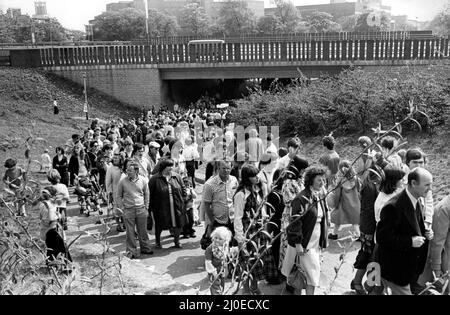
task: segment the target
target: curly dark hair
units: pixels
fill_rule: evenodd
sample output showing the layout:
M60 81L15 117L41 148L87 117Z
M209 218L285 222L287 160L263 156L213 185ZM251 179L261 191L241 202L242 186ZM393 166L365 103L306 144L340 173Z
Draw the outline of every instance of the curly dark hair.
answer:
M16 167L17 161L17 160L12 158L8 158L5 162L4 167L9 169L10 168L14 167L15 165Z
M318 176L325 175L327 171L326 170L324 167L318 165L314 165L307 168L304 175L304 184L305 188L308 188L313 185L315 177Z
M333 150L335 145L335 141L334 137L330 136L325 136L322 140L323 146L330 150Z
M391 150L394 146L396 140L395 138L390 136L387 136L383 138L381 142L381 146L389 150Z

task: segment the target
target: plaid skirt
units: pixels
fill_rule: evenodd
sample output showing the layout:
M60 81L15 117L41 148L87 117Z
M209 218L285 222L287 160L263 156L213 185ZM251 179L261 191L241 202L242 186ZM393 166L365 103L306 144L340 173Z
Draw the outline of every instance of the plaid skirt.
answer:
M239 272L248 271L252 269L251 274L254 280L275 279L278 275L278 267L275 262L271 249L265 250L267 246L270 242L265 235L262 234L258 237L260 244L267 244L261 247L257 253L253 245L247 243L246 249L240 251L239 256ZM256 261L256 257L261 253L263 253L261 257L262 264L260 260Z

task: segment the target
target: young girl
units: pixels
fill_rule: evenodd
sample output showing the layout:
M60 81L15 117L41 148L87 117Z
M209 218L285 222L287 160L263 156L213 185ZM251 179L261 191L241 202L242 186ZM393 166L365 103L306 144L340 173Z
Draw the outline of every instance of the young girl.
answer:
M211 295L222 295L224 290L225 278L228 272L227 267L228 259L233 256L233 251L228 247L232 237L231 231L225 227L217 227L211 234L212 243L207 248L205 251L205 268L208 274L210 285L210 289Z
M183 230L183 234L184 238L190 238L188 237L194 238L196 237L195 232L193 228L194 222L194 201L197 197L197 195L194 190L192 186L192 182L190 177L184 177L183 180L186 190L187 193L185 202L186 206L186 210L188 221L186 225L184 225Z
M7 169L4 175L3 181L7 186L10 189L17 195L22 191L23 185L26 181L26 175L25 171L21 168L16 166L18 160L10 158L5 161L4 167ZM16 210L19 216L23 216L26 217L25 203L21 199L15 203Z
M45 173L49 172L52 168L52 161L50 156L48 152L50 151L48 149L44 149L44 153L41 156L41 171L45 172Z

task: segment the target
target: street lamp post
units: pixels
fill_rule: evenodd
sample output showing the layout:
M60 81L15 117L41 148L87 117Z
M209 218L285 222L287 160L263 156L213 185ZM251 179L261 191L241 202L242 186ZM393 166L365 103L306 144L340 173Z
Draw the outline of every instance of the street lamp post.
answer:
M89 119L88 106L87 91L86 76L86 72L83 72L83 79L84 89L85 101L83 111L85 113L86 119L87 120Z

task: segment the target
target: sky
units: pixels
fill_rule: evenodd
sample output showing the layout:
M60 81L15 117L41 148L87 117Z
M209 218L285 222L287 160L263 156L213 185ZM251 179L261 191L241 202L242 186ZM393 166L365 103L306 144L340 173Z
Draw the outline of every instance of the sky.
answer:
M91 19L105 11L107 3L114 2L118 2L118 0L47 0L47 11L49 15L58 19L64 27L71 29L84 30L84 26ZM421 21L431 20L450 0L383 0L383 5L392 6L392 15L408 15L410 19L417 19ZM10 7L21 8L23 14L34 15L34 0L0 0L0 9L4 11ZM329 3L329 0L291 0L296 5L304 5ZM268 7L271 0L264 0ZM347 0L347 2L354 2L357 0Z

